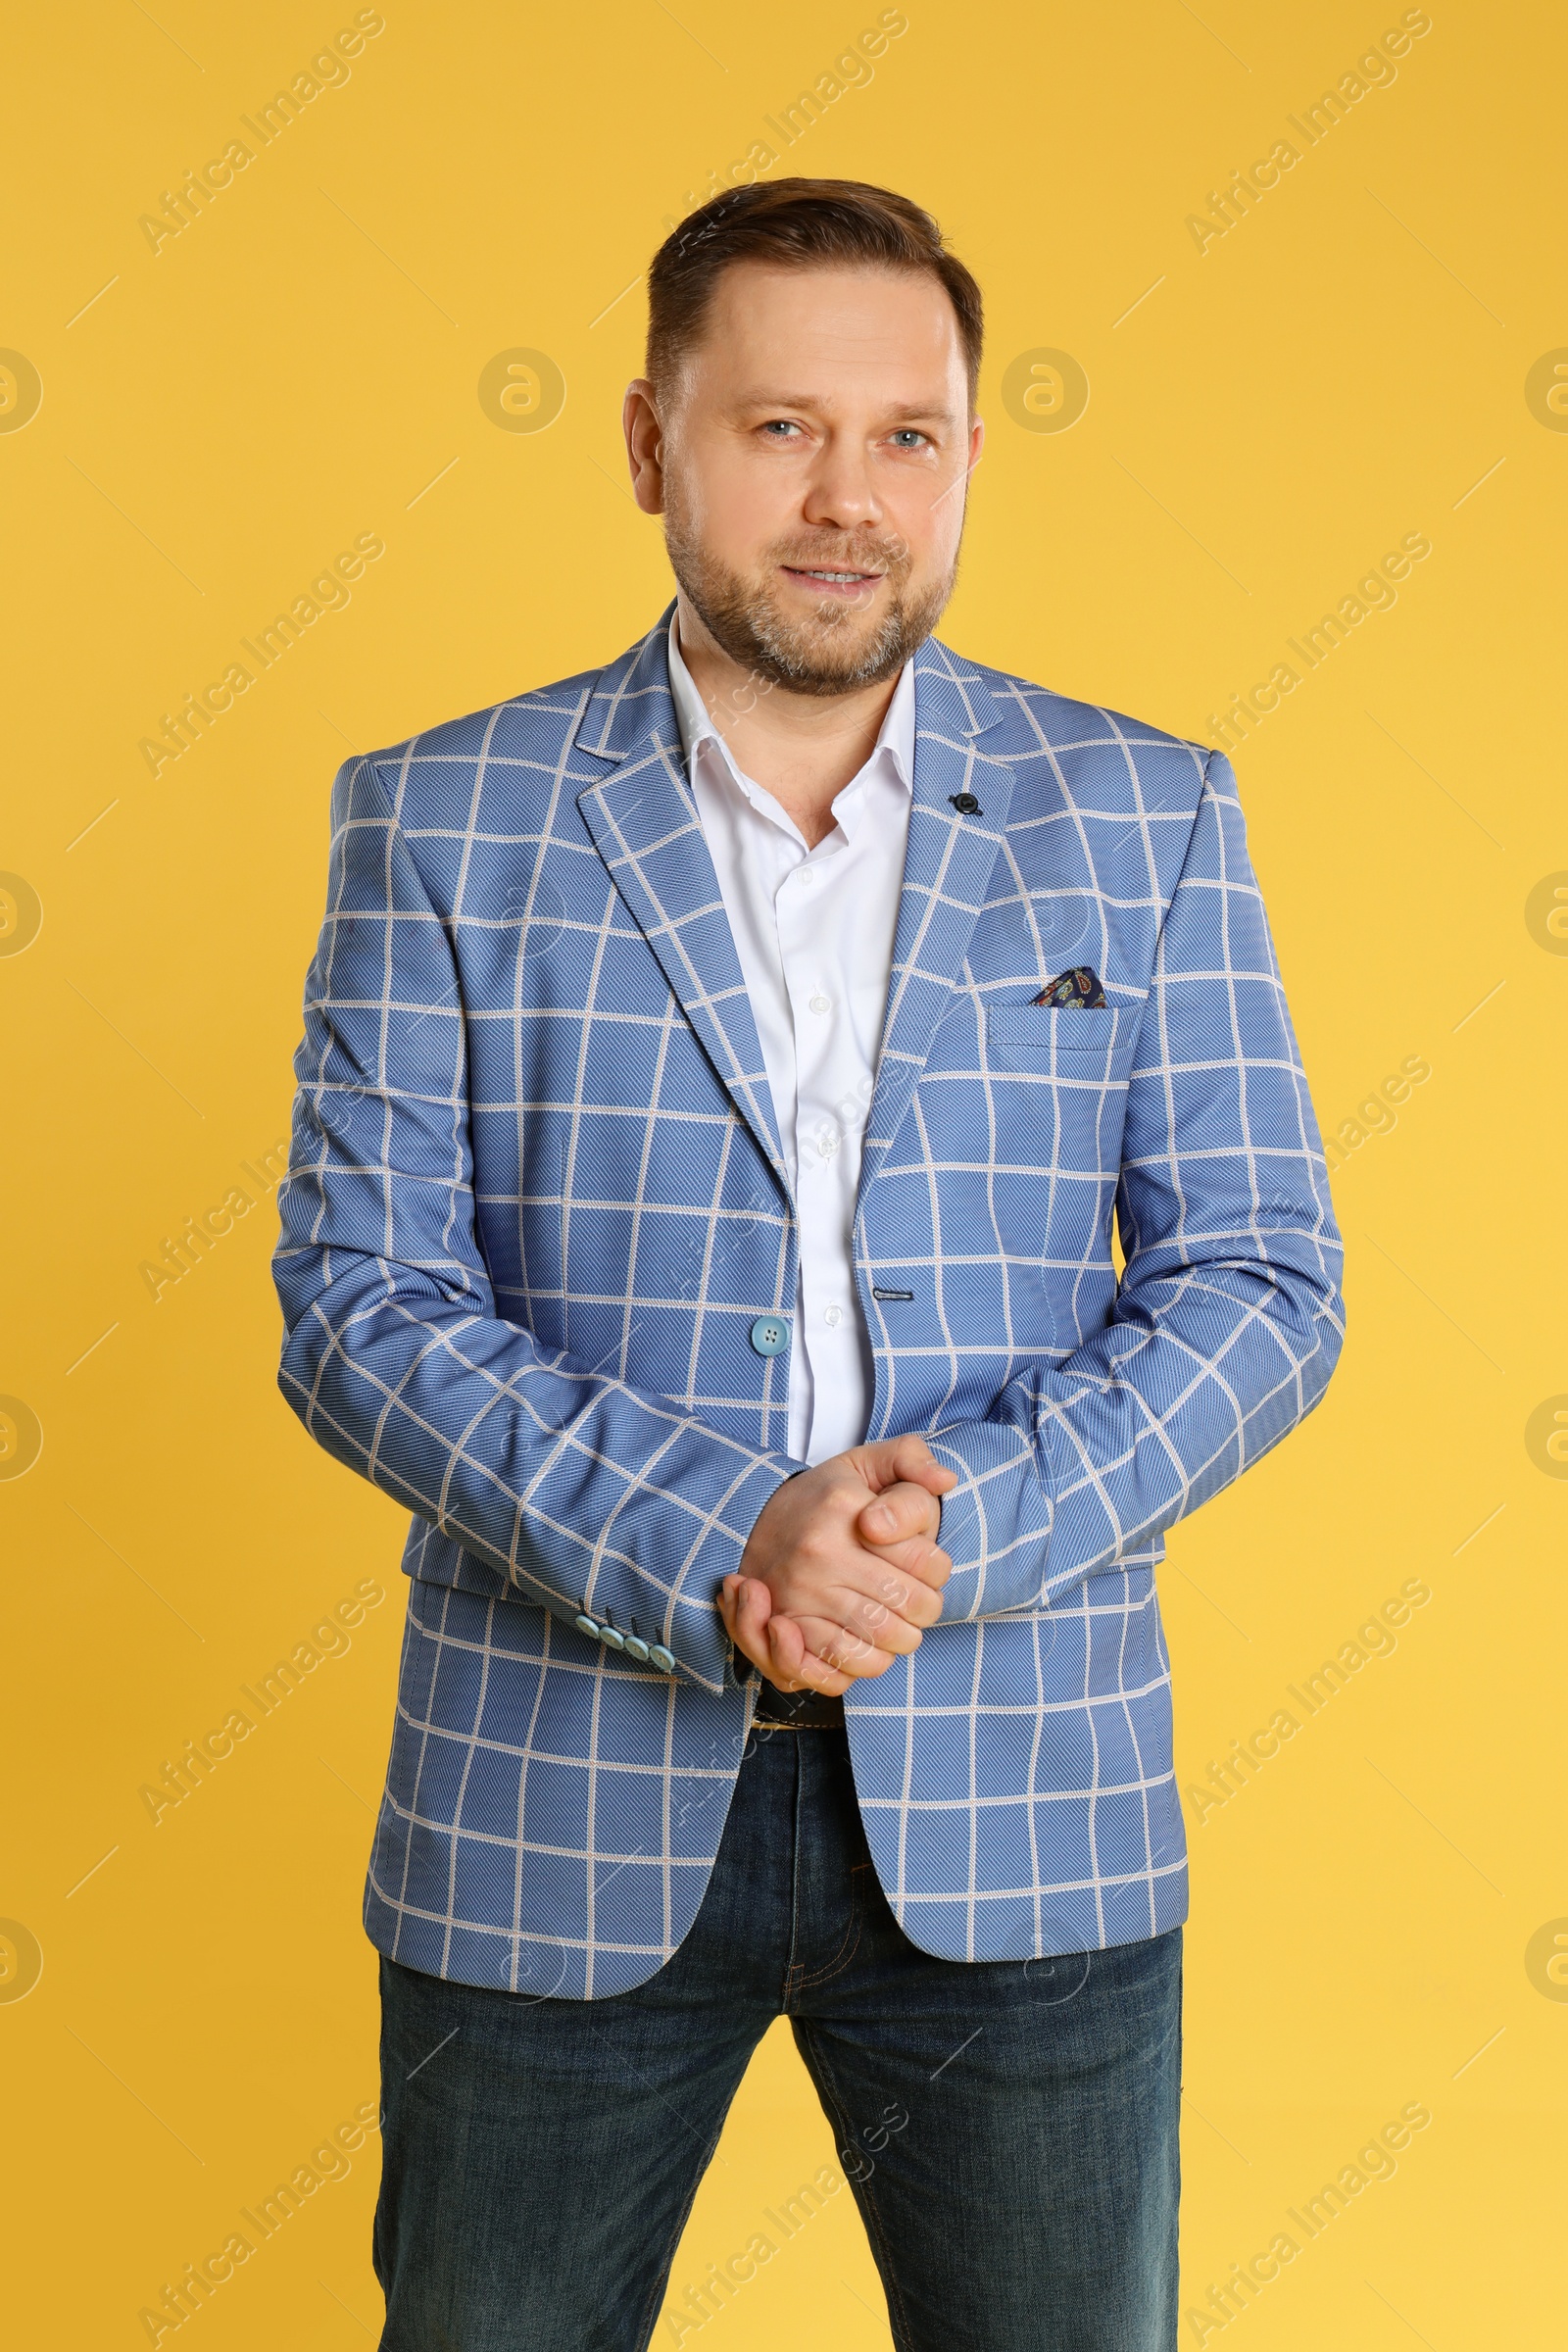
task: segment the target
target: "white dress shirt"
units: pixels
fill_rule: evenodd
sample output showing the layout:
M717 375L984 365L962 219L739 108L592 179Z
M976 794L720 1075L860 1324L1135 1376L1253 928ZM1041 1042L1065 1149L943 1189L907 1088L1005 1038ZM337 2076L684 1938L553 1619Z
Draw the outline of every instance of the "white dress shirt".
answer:
M812 850L775 797L740 771L682 660L673 614L668 646L671 687L688 773L754 1013L783 1150L796 1190L800 1269L789 1361L789 1453L812 1464L864 1440L873 1391L873 1361L854 1277L853 1229L862 1146L887 998L908 826L915 745L914 665L906 663L869 760L832 802L835 828Z

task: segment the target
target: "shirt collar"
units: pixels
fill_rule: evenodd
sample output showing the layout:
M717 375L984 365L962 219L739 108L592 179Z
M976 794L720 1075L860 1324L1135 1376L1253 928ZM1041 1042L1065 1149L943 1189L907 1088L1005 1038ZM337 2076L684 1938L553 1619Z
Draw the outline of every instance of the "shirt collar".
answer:
M668 662L670 684L683 756L689 772L698 745L710 740L738 782L742 774L728 747L711 718L680 652L676 612L672 611L668 630ZM882 753L888 754L898 780L912 793L915 753L915 712L914 662L906 662L865 768Z

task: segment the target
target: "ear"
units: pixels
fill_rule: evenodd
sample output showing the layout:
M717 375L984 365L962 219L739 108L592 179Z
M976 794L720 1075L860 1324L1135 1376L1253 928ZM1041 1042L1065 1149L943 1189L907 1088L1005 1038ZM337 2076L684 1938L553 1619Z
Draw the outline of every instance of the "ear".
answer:
M663 435L652 383L641 377L628 385L623 405L623 427L634 497L642 512L656 515L663 511Z

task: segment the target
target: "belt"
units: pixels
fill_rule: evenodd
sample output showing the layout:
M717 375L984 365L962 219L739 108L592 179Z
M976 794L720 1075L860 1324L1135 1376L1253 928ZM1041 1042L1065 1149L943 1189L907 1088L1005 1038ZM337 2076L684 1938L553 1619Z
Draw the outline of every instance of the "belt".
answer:
M785 1692L771 1683L760 1678L760 1691L753 1728L804 1730L820 1728L841 1729L846 1725L842 1698L808 1690Z

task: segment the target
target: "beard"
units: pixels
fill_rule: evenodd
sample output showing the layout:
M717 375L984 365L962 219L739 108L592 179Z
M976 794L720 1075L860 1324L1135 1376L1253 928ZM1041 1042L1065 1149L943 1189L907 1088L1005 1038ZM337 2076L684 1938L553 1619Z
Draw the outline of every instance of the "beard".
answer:
M730 570L706 547L683 508L670 500L665 516L666 549L677 582L717 646L755 678L795 694L827 698L850 693L893 678L933 629L953 591L957 553L942 577L921 582L912 579L912 558L902 539L869 531L796 533L769 547L751 576ZM867 632L859 602L828 603L815 613L790 613L782 609L773 583L779 566L881 572L891 597L879 621Z

